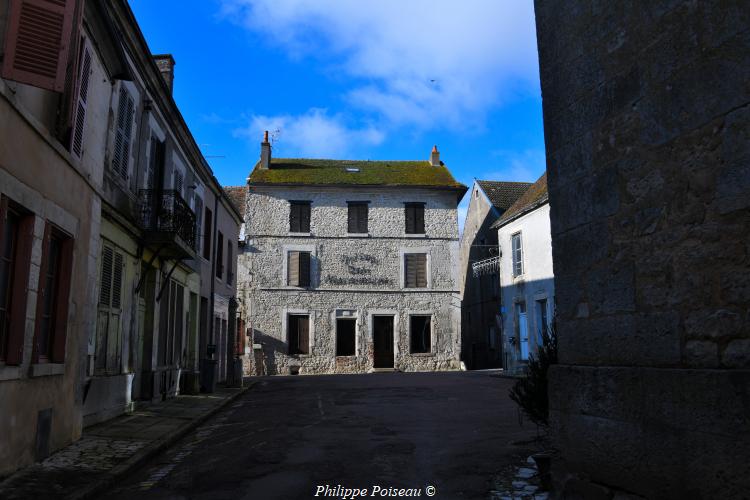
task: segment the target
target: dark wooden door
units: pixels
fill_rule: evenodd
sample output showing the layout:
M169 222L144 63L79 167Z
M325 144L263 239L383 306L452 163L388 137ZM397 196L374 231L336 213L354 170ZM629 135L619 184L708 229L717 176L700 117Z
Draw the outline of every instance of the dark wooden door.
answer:
M373 320L374 364L374 368L394 368L394 359L393 316L374 316Z

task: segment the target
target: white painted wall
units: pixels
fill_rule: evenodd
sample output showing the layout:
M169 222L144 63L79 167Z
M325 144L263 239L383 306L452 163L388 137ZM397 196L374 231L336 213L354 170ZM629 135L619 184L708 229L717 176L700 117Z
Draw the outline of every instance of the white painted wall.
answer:
M554 279L551 246L551 238L549 212L549 203L545 204L498 229L498 240L501 253L500 275L503 327L504 364L509 371L516 371L521 368L518 338L518 328L514 306L521 301L526 303L529 338L529 352L535 354L539 342L536 333L541 326L538 321L537 300L547 299L547 315L550 322L554 314ZM520 231L522 236L523 259L523 274L514 278L512 266L512 235ZM513 345L510 341L511 336L517 340Z

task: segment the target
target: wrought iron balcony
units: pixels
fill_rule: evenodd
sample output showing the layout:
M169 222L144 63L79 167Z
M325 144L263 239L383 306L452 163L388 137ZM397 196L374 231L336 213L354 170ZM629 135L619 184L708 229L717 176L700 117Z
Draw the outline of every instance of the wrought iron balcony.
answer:
M169 257L193 258L195 251L196 227L196 216L179 192L174 190L148 189L143 189L139 191L140 205L140 221L144 230L147 243L155 244L160 247L162 256Z

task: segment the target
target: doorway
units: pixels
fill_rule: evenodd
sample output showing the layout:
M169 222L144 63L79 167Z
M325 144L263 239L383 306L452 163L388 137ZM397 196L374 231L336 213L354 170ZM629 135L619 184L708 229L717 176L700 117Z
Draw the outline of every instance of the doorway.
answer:
M393 316L373 316L373 332L374 354L374 368L394 368L394 320Z

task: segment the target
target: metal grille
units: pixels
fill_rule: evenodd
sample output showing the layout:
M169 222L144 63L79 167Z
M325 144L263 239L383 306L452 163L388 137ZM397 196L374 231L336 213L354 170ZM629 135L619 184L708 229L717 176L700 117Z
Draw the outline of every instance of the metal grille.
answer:
M196 217L185 200L180 195L176 190L141 189L139 195L141 202L141 221L143 228L148 231L172 233L179 237L190 248L195 251Z

